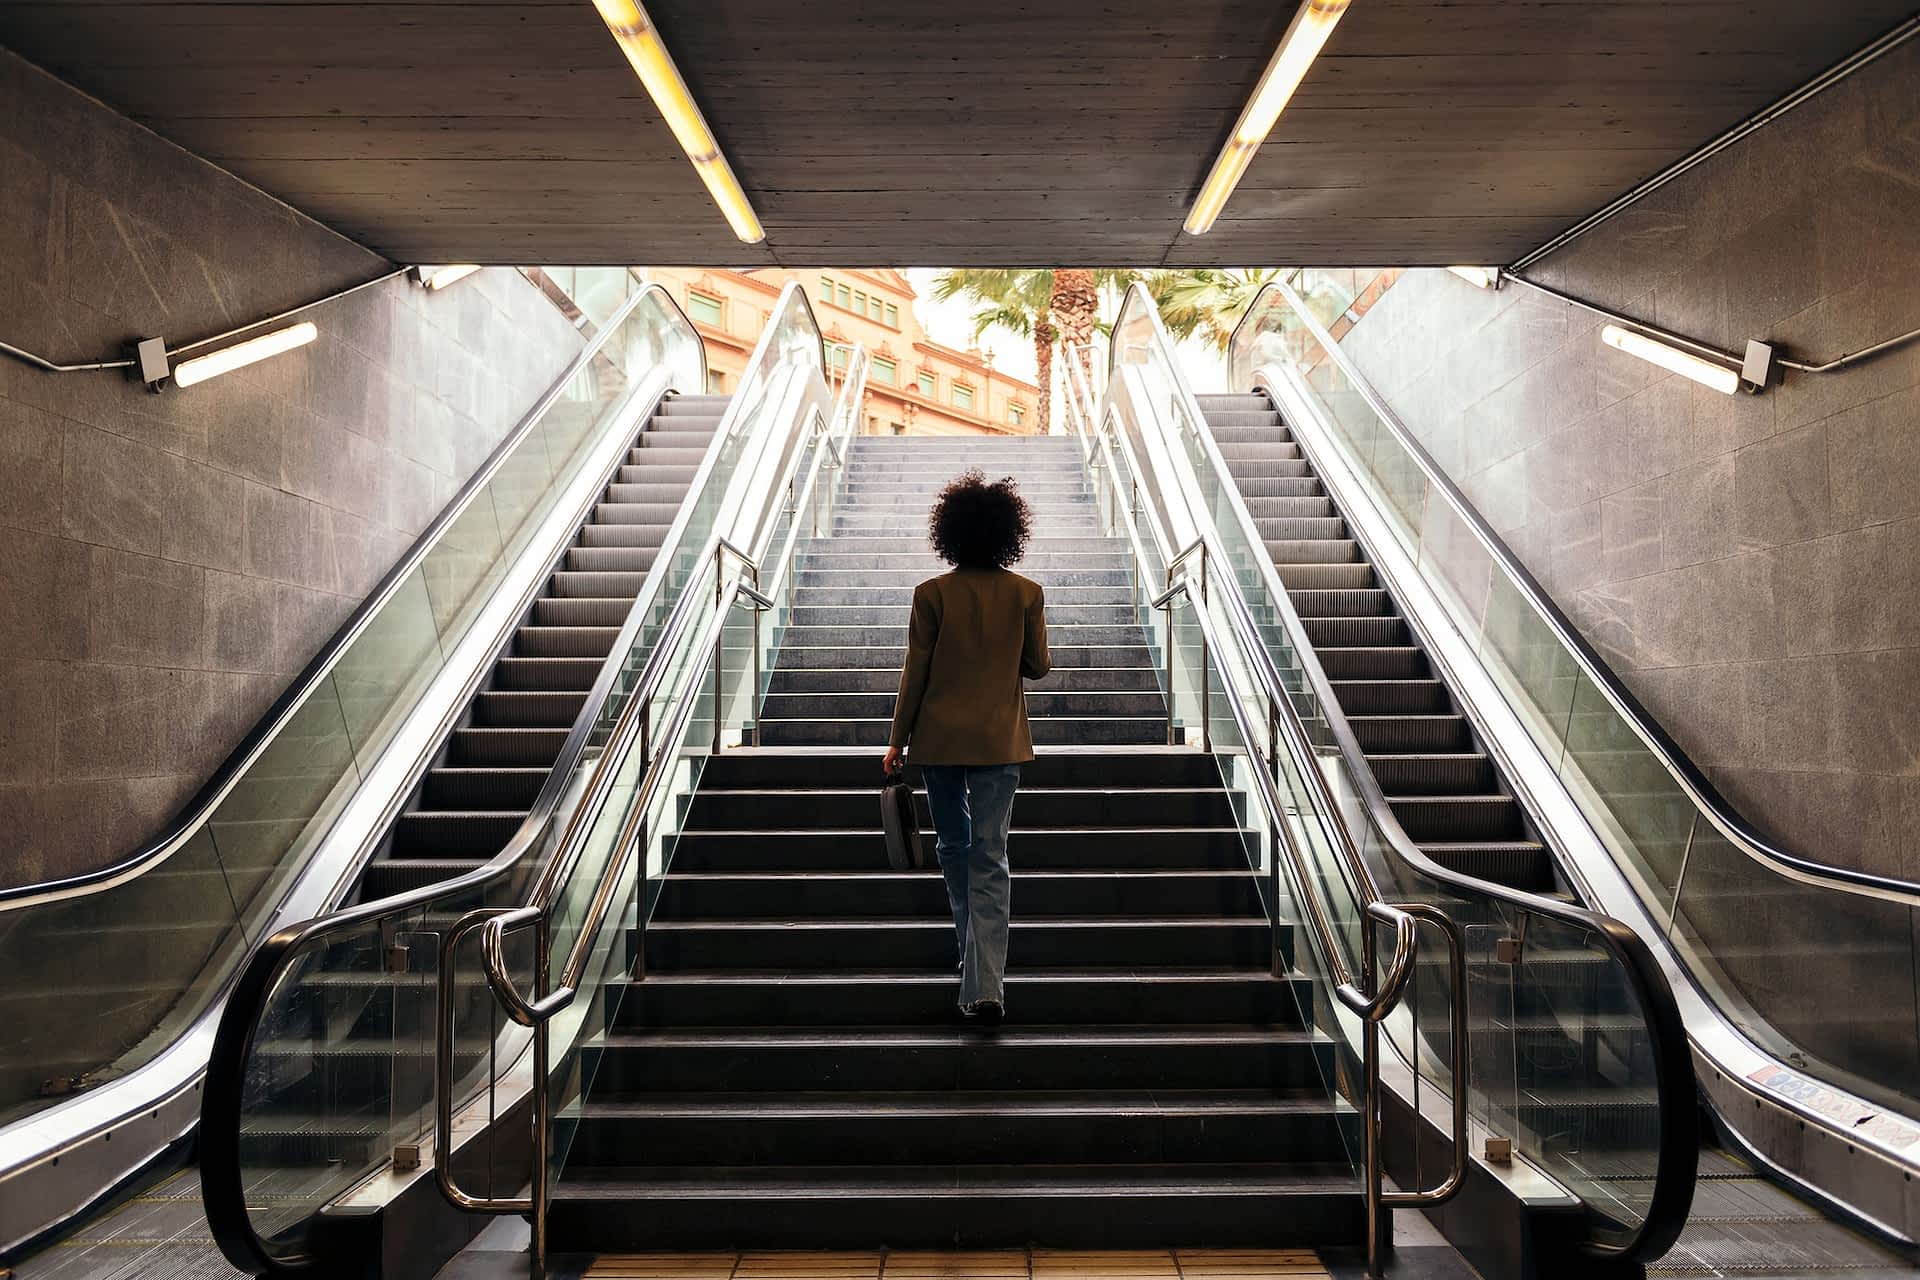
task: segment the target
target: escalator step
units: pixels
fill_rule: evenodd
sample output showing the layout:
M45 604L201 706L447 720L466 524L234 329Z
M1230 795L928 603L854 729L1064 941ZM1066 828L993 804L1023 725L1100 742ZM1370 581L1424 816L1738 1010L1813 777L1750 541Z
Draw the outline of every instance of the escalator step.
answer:
M1313 476L1310 466L1305 460L1297 457L1280 458L1228 458L1229 470L1236 480L1255 478L1300 478Z
M1457 714L1416 716L1347 716L1361 749L1369 754L1456 752L1471 749L1472 742L1464 716Z
M578 572L563 570L552 575L552 594L558 598L634 599L641 589L645 576L644 572Z
M1355 680L1333 679L1329 683L1343 710L1350 715L1431 714L1447 711L1452 707L1449 693L1441 682L1431 679L1385 679Z
M1194 399L1210 422L1215 412L1267 411L1271 409L1271 401L1264 392L1248 393L1215 393L1197 394Z
M1303 618L1303 625L1309 640L1318 650L1326 648L1406 645L1409 641L1409 634L1404 622L1398 616L1378 616L1356 617L1324 616Z
M1266 549L1275 564L1342 563L1358 563L1363 561L1357 543L1351 539L1317 539L1275 539L1265 540Z
M617 629L625 622L634 602L634 597L585 597L563 598L550 596L536 601L533 611L533 625L537 627L568 628Z
M566 569L570 571L597 572L644 572L650 569L655 558L658 544L631 546L576 546L568 551L565 558ZM609 528L651 530L657 526L620 525Z
M637 547L657 550L664 542L669 526L665 525L633 524L590 524L582 526L579 542L580 547L594 548L611 547L620 548Z
M616 474L615 479L622 483L672 485L683 491L691 484L698 470L698 463L666 463L661 461L657 451L649 452L634 448L629 454L625 464Z
M504 810L511 809L530 810L550 771L539 767L497 767L493 768L437 768L426 774L422 798L425 806L432 809Z
M1324 496L1280 496L1249 498L1246 502L1249 512L1257 520L1288 518L1330 518L1336 515L1330 499Z
M500 690L517 691L586 691L591 689L604 660L596 657L544 657L510 657L501 659L495 666L495 687Z
M487 690L476 696L474 707L476 724L485 727L558 727L563 731L571 725L585 704L586 691L517 691Z
M1316 655L1329 680L1416 678L1425 676L1428 670L1423 651L1415 646L1373 646L1369 647L1316 647Z
M718 419L675 419L675 430L657 430L651 427L642 435L640 446L643 452L654 449L704 449L707 445L713 430L718 424ZM682 423L692 429L679 429Z
M1389 804L1402 826L1413 839L1422 844L1430 842L1455 843L1488 841L1501 842L1525 838L1520 809L1512 797L1500 794L1404 797L1388 794Z
M1278 460L1298 460L1302 457L1299 444L1290 442L1263 442L1251 444L1222 444L1220 448L1223 457L1231 467L1243 461L1252 462L1268 462Z
M604 513L610 512L618 518L604 521L611 523L633 523L671 525L679 509L677 502L646 502L637 491L641 487L617 483L608 485L605 501L596 509L596 522L602 522Z
M722 394L677 394L664 399L656 413L656 417L702 416L722 417L732 397Z
M1301 589L1364 589L1372 586L1374 580L1372 566L1363 562L1354 563L1324 562L1323 563L1277 564L1276 568L1282 584L1290 590Z
M1462 874L1531 892L1541 893L1553 890L1557 885L1552 858L1542 844L1525 841L1478 842L1417 841L1422 851L1439 864Z
M1375 588L1367 590L1302 590L1289 592L1298 614L1303 618L1335 617L1346 618L1373 616L1387 617L1393 614L1392 602L1384 589Z
M1294 540L1343 539L1346 535L1345 522L1337 516L1313 517L1295 517L1287 516L1266 518L1255 516L1254 523L1261 537L1267 541Z
M622 466L616 476L616 483L639 490L638 499L644 503L676 503L685 492L688 486L687 482L658 478L654 474L656 469L643 466Z
M451 879L481 865L485 859L433 858L398 859L378 859L368 864L362 878L361 895L363 901L372 901Z
M1222 434L1261 428L1282 429L1282 419L1280 414L1270 408L1224 409L1204 412L1208 426L1212 428L1217 438L1222 438Z
M1477 753L1434 753L1430 754L1369 755L1368 762L1383 791L1396 796L1440 795L1485 792L1497 785L1494 768L1487 756Z
M483 727L457 729L451 737L448 762L457 767L552 767L568 734L568 728L501 728Z
M649 466L698 468L705 456L707 448L668 448L656 446L652 447L637 447L629 451L628 460L631 465Z
M1286 478L1250 478L1237 482L1242 496L1250 502L1257 498L1280 497L1310 497L1323 496L1324 491L1319 480L1312 477L1300 477Z
M581 657L604 658L619 634L618 626L550 626L528 625L520 628L516 634L515 650L520 657ZM581 603L568 600L568 604Z
M417 810L401 814L393 829L389 856L394 859L468 857L483 861L499 851L521 826L527 815L525 811Z

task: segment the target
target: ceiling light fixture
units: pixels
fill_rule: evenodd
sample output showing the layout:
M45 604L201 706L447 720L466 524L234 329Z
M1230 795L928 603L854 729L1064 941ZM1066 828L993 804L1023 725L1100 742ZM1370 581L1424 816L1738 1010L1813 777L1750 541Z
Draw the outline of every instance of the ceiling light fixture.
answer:
M312 322L302 322L180 363L172 369L172 380L177 387L185 388L313 342L317 337L317 328Z
M1349 0L1304 0L1216 160L1184 223L1184 231L1195 236L1207 233L1232 194L1258 148L1266 138L1348 6Z
M1739 371L1709 361L1636 332L1611 324L1602 328L1601 339L1604 344L1731 396L1741 387L1741 376Z
M1501 276L1500 269L1477 266L1448 266L1446 270L1480 289L1498 289Z
M435 291L445 288L481 270L481 266L474 264L456 264L437 266L415 266L415 278L422 286Z
M594 5L738 238L749 245L764 240L764 230L651 21L635 0L594 0Z

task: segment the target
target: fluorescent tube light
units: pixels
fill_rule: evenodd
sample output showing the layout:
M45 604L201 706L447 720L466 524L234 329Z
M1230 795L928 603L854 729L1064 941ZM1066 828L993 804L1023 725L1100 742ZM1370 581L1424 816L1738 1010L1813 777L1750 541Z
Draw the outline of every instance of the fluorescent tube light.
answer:
M1499 269L1477 266L1450 266L1445 269L1480 289L1490 289L1497 285L1499 278Z
M595 6L737 237L747 244L763 241L765 232L651 21L635 0L594 0Z
M481 267L472 263L428 267L417 267L416 272L422 285L431 290L440 290L479 271Z
M1200 236L1209 230L1235 189L1255 153L1269 133L1348 6L1349 0L1304 0L1212 168L1183 226L1187 233Z
M302 322L178 364L171 375L176 386L185 388L313 342L317 336L317 328L312 322Z
M1611 324L1603 328L1601 338L1604 344L1702 384L1722 393L1732 395L1739 389L1740 375L1738 371L1706 360L1633 331Z

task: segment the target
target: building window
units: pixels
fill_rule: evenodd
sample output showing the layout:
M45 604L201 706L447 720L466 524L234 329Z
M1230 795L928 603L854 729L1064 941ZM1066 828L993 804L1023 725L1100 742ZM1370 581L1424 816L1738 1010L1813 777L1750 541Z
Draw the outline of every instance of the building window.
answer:
M936 378L933 373L922 371L917 376L917 383L920 394L930 399L936 397Z
M716 370L709 370L707 374L707 393L711 395L725 394L725 376L723 372Z
M723 300L696 292L688 291L688 315L694 321L716 327L722 327L723 309Z
M872 361L874 378L888 385L897 385L897 365L894 360L876 357Z
M819 300L824 303L832 303L835 297L834 284L831 278L824 277L820 278L820 287Z
M844 309L851 309L851 290L847 284L842 283L837 285L837 305Z
M1010 406L1009 412L1012 425L1017 426L1023 426L1026 412L1025 406L1016 403Z
M895 329L899 329L899 311L897 305L889 303L885 305L885 318L884 323Z
M864 291L855 291L852 296L853 302L852 309L864 315L867 309L867 296Z
M868 314L870 319L876 322L881 322L883 315L883 303L877 296L871 296L869 302Z
M888 424L892 434L897 436L905 434L905 425L901 422L895 421Z
M834 369L844 371L848 366L850 355L849 348L843 345L834 344L827 347L829 365Z
M955 384L952 389L952 400L955 407L969 412L973 411L975 404L975 391L973 387Z

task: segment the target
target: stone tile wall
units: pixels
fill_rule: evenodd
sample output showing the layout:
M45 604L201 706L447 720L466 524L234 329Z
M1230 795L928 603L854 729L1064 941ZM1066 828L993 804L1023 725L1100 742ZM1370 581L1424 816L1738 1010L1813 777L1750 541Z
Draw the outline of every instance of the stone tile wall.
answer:
M1345 345L1566 610L1737 806L1792 847L1852 865L1920 878L1920 343L1836 375L1793 376L1761 397L1725 397L1600 345L1595 316L1514 287L1486 294L1444 271L1411 271L1364 316ZM1729 349L1770 337L1797 357L1827 359L1920 326L1920 78L1920 43L1912 43L1689 173L1531 270L1539 280Z
M398 279L309 313L322 335L312 346L187 390L151 395L116 372L50 375L0 357L0 833L0 884L29 882L110 862L158 830L204 779L549 383L580 339L548 301L515 272L490 270L434 295ZM157 335L179 345L388 271L391 265L0 50L0 339L65 363L117 355L126 340Z

